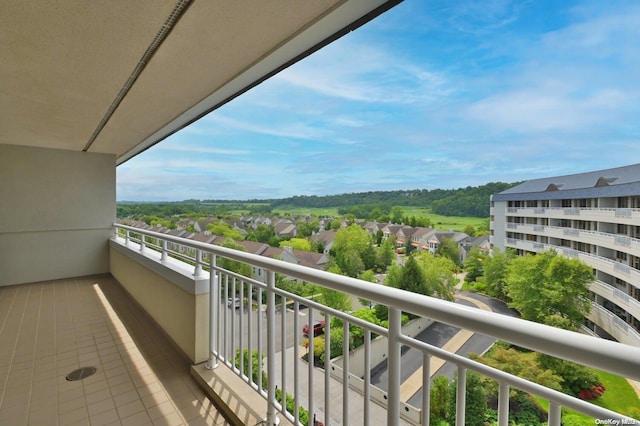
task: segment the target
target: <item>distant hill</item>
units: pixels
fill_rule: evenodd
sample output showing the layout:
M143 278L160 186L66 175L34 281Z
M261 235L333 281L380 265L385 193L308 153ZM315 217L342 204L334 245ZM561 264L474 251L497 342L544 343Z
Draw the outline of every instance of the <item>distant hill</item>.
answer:
M520 183L491 182L481 186L446 190L440 189L430 190L422 189L387 191L374 191L322 196L295 196L281 199L249 200L245 203L267 203L273 208L301 207L306 208L344 207L365 205L378 207L387 211L393 206L413 206L430 208L433 213L449 216L488 217L490 206L490 195L499 193ZM214 203L218 204L235 203L241 203L238 201L203 200L203 203Z

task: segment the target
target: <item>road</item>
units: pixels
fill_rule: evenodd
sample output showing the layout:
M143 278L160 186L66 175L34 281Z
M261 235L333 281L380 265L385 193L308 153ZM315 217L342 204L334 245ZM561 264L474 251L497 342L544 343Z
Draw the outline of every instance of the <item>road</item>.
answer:
M478 333L474 333L441 323L435 323L415 338L421 341L450 350L464 357L470 353L484 353L496 340ZM223 323L227 331L227 347L221 350L230 356L232 350L237 349L240 338L240 320L246 326L250 315L254 331L251 336L253 350L257 349L258 334L257 329L259 320L263 331L262 336L263 349L266 353L266 313L255 310L227 308L226 304L220 304L225 319ZM401 373L401 399L419 409L422 401L421 376L423 352L405 346L402 350ZM276 354L279 358L282 352L291 352L294 344L294 333L299 333L299 343L302 344L304 338L301 331L304 324L308 322L308 309L300 309L297 322L293 310L288 310L283 314L280 310L276 314ZM458 291L456 303L492 311L511 316L517 316L516 312L510 309L501 301L473 293ZM455 366L432 357L431 376L443 375L453 379L455 372ZM387 363L382 363L372 369L372 384L387 391ZM235 336L236 345L231 347L231 330ZM242 338L244 346L248 338L246 331ZM276 372L276 381L281 385L279 376ZM284 319L284 348L283 345L283 317ZM316 312L315 319L320 319L320 315ZM318 395L317 400L322 402L322 396ZM318 378L317 384L322 383L322 379ZM279 370L280 359L278 359L277 368ZM300 354L304 354L304 349L300 349ZM320 402L319 412L323 411Z
M442 348L453 338L461 339L458 334L461 330L456 327L440 323L435 323L418 335L416 339ZM401 376L402 386L406 387L408 381L416 378L416 373L422 369L422 352L405 346L402 351ZM466 292L458 292L457 294L466 299L459 299L455 302L467 306L477 307L470 299L477 301L480 305L484 304L486 309L509 316L517 316L516 312L510 309L501 301L477 294ZM465 357L470 353L484 353L494 343L495 339L478 333L469 334L462 337L461 346L454 352ZM372 383L383 390L387 390L387 366L385 361L372 369ZM441 366L437 364L434 368L432 363L431 377L443 375L453 379L456 367L448 362ZM419 386L412 389L407 396L401 399L420 409L422 397L422 391ZM421 372L417 378L421 384Z

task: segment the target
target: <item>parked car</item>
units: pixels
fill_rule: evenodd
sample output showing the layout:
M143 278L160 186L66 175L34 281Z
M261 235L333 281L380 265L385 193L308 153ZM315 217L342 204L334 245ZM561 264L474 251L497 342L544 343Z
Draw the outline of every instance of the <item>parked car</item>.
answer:
M230 308L238 309L241 305L241 301L240 298L229 298L227 301L227 306Z
M324 334L325 324L326 324L324 320L319 320L314 322L313 327L313 332L314 336L316 336ZM304 335L309 335L309 325L308 323L304 325L302 330Z

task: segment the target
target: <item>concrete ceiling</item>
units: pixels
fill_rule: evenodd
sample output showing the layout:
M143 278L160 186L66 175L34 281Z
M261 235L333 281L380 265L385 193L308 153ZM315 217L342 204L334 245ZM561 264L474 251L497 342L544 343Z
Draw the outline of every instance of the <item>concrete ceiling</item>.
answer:
M275 73L397 4L399 0L268 0L241 0L231 1L194 0L170 1L146 0L59 0L41 1L7 0L0 3L0 144L25 145L50 148L115 154L118 162L123 162L242 93Z

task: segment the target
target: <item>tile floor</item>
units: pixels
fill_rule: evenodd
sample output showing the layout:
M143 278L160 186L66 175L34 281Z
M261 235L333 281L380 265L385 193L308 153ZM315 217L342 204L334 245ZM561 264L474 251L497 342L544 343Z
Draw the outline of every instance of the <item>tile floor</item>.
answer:
M7 287L0 287L0 425L228 425L190 376L190 365L175 349L157 327L128 296L110 274ZM79 381L67 381L66 376L75 369L91 366L98 368L94 375Z

